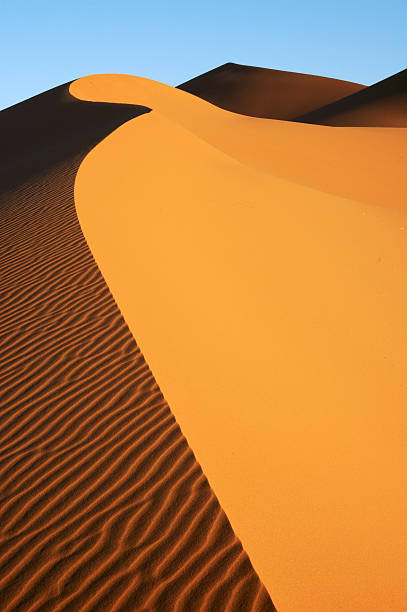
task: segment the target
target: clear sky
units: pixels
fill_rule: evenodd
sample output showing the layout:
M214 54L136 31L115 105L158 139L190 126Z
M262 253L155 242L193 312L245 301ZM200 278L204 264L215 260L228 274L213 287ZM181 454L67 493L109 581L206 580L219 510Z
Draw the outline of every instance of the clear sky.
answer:
M407 67L407 0L119 0L0 0L0 45L1 59L0 108L4 108L54 86L88 74L108 72L124 73L147 77L175 85L228 61L239 63L328 76L369 84L386 77Z

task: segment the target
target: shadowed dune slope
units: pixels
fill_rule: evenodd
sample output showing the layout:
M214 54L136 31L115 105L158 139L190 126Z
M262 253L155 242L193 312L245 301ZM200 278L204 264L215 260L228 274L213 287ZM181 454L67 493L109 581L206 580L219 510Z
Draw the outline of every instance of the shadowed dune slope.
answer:
M337 126L407 127L407 69L384 80L335 102L324 106L311 112L297 116L294 120L300 122Z
M36 175L79 151L88 150L97 142L124 122L151 110L144 107L123 104L116 108L109 104L100 103L91 105L82 102L69 95L69 83L45 92L2 111L0 117L2 144L0 151L0 160L2 171L0 186L2 192L13 187L19 187Z
M290 119L363 89L363 85L345 81L317 76L229 63L221 66L194 78L178 86L178 88L204 99L224 109L238 113L255 117L282 119Z
M400 165L396 174L391 166L406 155L405 129L334 128L242 116L223 110L187 93L149 80L120 75L96 75L73 82L69 91L81 99L142 104L153 111L125 124L92 150L80 166L75 185L75 201L81 226L101 270L189 442L263 583L271 590L276 607L281 611L334 612L404 610L407 599L405 572L407 545L405 471L406 390L405 375L407 336L406 324L407 211L402 208L406 182ZM300 183L297 166L303 166L312 188ZM354 197L342 197L344 183ZM331 192L327 194L325 173L329 175Z
M78 166L91 148L119 125L150 110L144 107L81 102L70 96L65 85L1 113L2 154L7 164L0 204L0 260L1 294L0 329L0 475L0 611L75 612L230 610L274 610L271 600L260 582L165 401L90 252L79 225L74 206L73 187Z

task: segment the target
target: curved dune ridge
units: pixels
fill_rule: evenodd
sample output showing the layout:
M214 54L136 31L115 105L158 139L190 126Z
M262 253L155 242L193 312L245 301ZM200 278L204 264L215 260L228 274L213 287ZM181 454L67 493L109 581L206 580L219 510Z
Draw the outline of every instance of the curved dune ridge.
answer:
M75 201L82 229L107 282L231 523L279 610L356 610L404 610L407 594L404 573L407 545L405 479L405 363L407 294L405 290L407 213L404 193L405 135L404 129L334 128L235 115L182 91L145 79L120 75L97 75L72 82L70 92L79 99L145 105L153 112L126 123L91 151L80 167L75 184Z
M2 611L61 611L244 610L274 610L273 604L260 582L165 401L90 252L79 225L74 206L73 189L77 168L88 151L120 124L149 111L146 107L81 102L69 95L66 85L0 113L6 167L0 204L1 344L1 381L0 462L1 484L0 607ZM140 251L140 260L148 264Z
M248 117L223 110L176 88L143 78L121 75L120 79L112 79L110 75L99 75L97 80L87 76L88 97L92 98L93 88L96 98L107 101L114 99L124 104L130 97L136 103L148 105L171 121L191 132L204 141L244 165L317 190L368 203L391 207L406 208L404 181L407 156L404 131L399 129L375 129L333 130L319 125L297 124L292 122ZM73 83L70 90L80 98L79 83L85 82L80 80ZM371 176L378 178L372 183Z
M335 126L365 126L388 127L407 127L407 69L371 86L317 109L313 108L311 112L299 115L294 121Z
M241 65L233 63L227 63L221 66L196 77L178 86L182 90L200 97L224 109L249 116L289 120L363 89L363 85L340 80L312 75Z

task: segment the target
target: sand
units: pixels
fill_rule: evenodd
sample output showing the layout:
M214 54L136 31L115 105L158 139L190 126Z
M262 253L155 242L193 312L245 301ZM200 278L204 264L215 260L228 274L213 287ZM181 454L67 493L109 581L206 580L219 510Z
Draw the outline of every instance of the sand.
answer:
M116 304L90 252L78 222L74 201L74 182L80 162L97 143L122 123L149 111L146 107L86 103L73 98L64 85L0 113L3 176L0 206L0 263L2 306L0 318L1 370L0 469L1 481L0 611L128 612L180 610L274 610L272 604L179 427Z
M312 75L241 65L233 63L227 63L221 66L179 85L179 89L186 91L206 100L224 109L249 116L279 119L291 119L361 90L365 87L359 84L340 80Z
M335 128L237 116L187 93L144 79L115 75L99 75L74 81L70 94L85 100L140 104L154 110L123 125L94 149L81 164L75 184L75 203L83 232L106 281L201 466L260 577L280 611L403 610L407 596L404 573L407 546L405 476L405 387L407 214L404 192L405 130L394 128Z

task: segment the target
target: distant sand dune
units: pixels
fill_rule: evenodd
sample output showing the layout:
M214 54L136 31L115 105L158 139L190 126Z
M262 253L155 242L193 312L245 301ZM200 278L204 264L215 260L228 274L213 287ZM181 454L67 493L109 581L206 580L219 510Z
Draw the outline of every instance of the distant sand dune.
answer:
M89 250L77 220L72 191L77 170L86 153L118 125L149 110L143 107L83 103L71 97L66 85L1 113L2 151L6 165L0 209L0 264L1 286L0 344L1 348L0 487L0 611L72 612L202 610L274 610L273 604L259 580L166 403Z
M270 69L228 63L221 66L181 84L178 88L202 98L224 109L250 116L288 120L363 89L363 85L330 78Z
M407 69L384 80L353 94L307 113L298 116L295 121L335 126L363 126L386 127L407 127Z

